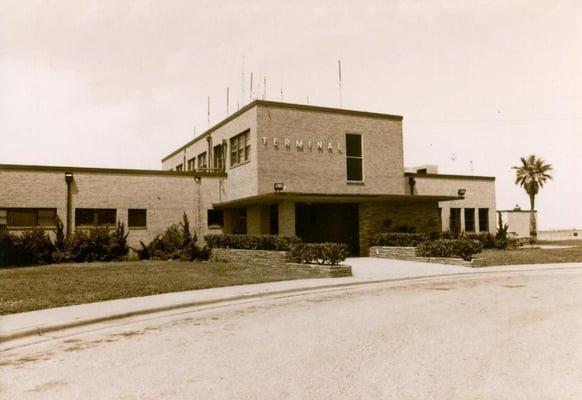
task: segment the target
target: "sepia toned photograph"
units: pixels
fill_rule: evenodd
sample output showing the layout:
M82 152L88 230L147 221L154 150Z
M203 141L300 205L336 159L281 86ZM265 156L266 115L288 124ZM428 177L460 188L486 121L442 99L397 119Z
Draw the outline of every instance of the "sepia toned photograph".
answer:
M571 0L366 0L362 1L192 0L0 0L0 400L80 399L298 399L582 399L582 2Z

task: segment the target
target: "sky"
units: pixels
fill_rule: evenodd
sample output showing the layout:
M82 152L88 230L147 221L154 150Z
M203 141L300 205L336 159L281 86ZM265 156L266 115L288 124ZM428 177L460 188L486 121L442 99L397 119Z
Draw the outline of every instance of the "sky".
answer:
M530 206L524 190L515 186L512 166L519 164L519 157L534 153L554 166L554 180L546 184L537 199L540 229L582 227L582 1L537 0L277 1L77 0L66 1L2 0L0 4L0 163L160 169L161 158L208 128L207 101L210 96L210 126L226 117L226 87L230 92L230 113L249 102L251 71L255 96L262 96L267 78L266 99L339 107L338 60L342 63L342 95L344 108L402 115L406 166L437 163L440 173L496 176L497 209ZM243 64L245 73L243 99Z

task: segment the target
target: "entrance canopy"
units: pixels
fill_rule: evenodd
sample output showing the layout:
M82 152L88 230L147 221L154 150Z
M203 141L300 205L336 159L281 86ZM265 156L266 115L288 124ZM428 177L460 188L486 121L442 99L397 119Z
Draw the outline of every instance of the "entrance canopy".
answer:
M271 204L281 202L312 203L350 203L385 202L403 203L414 202L434 202L456 200L460 200L464 197L454 196L414 195L378 194L332 194L312 193L290 192L282 192L278 193L270 193L223 202L213 204L213 208L220 209L253 205Z

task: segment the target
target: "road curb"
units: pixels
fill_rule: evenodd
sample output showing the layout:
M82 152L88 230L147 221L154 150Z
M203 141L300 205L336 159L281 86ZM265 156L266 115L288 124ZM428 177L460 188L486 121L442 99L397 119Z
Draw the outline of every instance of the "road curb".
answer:
M226 297L208 300L187 302L158 307L150 307L132 311L117 313L106 316L73 321L65 323L22 329L15 332L0 334L0 344L4 344L10 341L36 335L40 336L47 333L85 326L95 324L143 315L152 314L186 308L233 302L243 300L256 299L264 297L305 292L306 293L325 289L357 287L376 284L387 283L410 282L453 277L467 278L481 275L517 273L534 271L563 270L581 269L574 267L566 268L539 268L529 269L494 271L481 271L463 274L455 273L427 275L410 277L369 280L331 284L308 287L302 287Z

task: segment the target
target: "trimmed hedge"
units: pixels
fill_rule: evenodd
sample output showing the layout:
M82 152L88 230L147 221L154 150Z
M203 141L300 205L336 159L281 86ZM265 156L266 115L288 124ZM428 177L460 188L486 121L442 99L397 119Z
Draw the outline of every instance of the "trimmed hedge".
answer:
M479 253L483 249L483 245L479 241L467 239L440 239L432 241L425 241L416 248L416 255L424 257L459 257L467 261L471 261L473 255Z
M293 246L290 254L292 259L299 263L312 264L316 263L319 264L336 265L345 260L348 254L347 245L339 243L333 243L327 242L325 243L298 243Z
M429 239L429 235L416 233L378 233L369 239L369 246L407 247L416 247L423 242Z
M210 248L227 248L253 250L270 250L287 251L291 250L294 245L301 243L301 241L298 237L294 236L262 235L227 234L224 235L210 234L203 237Z

